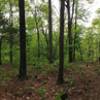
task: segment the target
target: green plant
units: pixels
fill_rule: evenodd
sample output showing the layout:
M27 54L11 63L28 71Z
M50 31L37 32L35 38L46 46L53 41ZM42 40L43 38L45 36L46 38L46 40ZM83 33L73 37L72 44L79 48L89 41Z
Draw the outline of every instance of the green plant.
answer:
M63 95L63 92L61 92L57 93L57 95L55 96L55 100L61 100L61 96Z
M44 96L46 92L46 91L45 87L40 87L37 91L41 97L45 97Z

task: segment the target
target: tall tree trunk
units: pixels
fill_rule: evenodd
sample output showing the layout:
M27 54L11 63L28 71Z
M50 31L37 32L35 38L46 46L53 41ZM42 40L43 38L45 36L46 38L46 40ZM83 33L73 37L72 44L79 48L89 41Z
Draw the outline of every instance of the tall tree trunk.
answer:
M49 0L48 4L49 12L48 25L49 23L49 63L52 63L53 62L52 49L52 9L51 0Z
M69 48L68 52L69 58L69 62L72 62L73 60L73 55L72 55L73 53L73 49L72 45L73 45L72 32L72 27L71 16L70 12L71 14L70 9L70 1L69 0L67 1L67 5L68 17L68 45L69 43L68 48Z
M73 0L72 8L72 12L71 10L71 6L70 2L72 1L68 0L65 2L67 3L66 8L67 6L68 18L68 52L69 62L73 62L73 40L72 27L72 23L73 19L74 11L75 0ZM71 15L71 13L72 13L72 14Z
M40 33L38 27L37 30L37 34L38 46L38 58L40 58Z
M75 11L75 29L74 40L73 39L74 43L73 47L74 45L73 50L73 59L75 62L76 58L76 44L77 32L77 20L78 14L77 16L78 12L78 0L76 0Z
M79 49L80 56L80 60L83 61L83 55L84 53L82 51L81 44L79 44L78 51Z
M13 40L12 33L10 33L10 37L9 42L10 43L9 47L10 51L9 51L10 63L11 65L13 62Z
M45 33L45 31L42 24L41 25L42 30L41 30L45 40L46 44L47 57L48 60L48 36L46 31Z
M72 27L70 20L68 23L68 45L69 49L68 52L69 58L69 62L73 62L73 44L72 31L71 27Z
M10 52L9 50L10 63L11 65L13 62L13 34L11 30L10 29L9 38L9 48ZM10 10L10 28L14 27L13 26L13 13L12 8L12 4L9 0Z
M59 67L58 78L57 82L58 84L62 84L64 81L63 75L64 73L64 9L65 11L64 3L65 5L64 0L61 0L61 4L60 13L60 36L59 40L60 38L59 42L60 40L59 45Z
M24 80L24 78L25 80L27 76L27 72L26 61L26 32L25 19L25 1L23 0L19 0L19 15L20 19L19 17L20 27L20 63L19 74L19 78Z
M100 41L99 39L98 50L98 56L99 54L98 60L100 64Z
M36 8L35 7L35 12L34 17L35 15L35 21L37 32L37 37L38 47L38 51L37 49L38 53L38 58L40 58L40 34L38 22L37 19L38 21L37 17L38 19L37 14Z
M0 37L0 66L2 63L2 37Z

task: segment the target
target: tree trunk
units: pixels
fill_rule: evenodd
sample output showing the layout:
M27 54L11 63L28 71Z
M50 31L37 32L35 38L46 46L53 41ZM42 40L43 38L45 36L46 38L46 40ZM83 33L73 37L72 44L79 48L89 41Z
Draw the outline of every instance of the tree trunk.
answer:
M38 50L38 58L40 58L40 33L38 24L37 17L37 12L35 7L35 21L37 32L37 36L38 48L37 52Z
M0 65L2 65L2 36L0 39Z
M20 27L20 63L19 74L19 78L23 80L26 79L27 75L26 61L26 33L25 20L25 1L23 0L19 0L19 15L20 19L19 17Z
M77 32L77 19L78 15L77 17L78 11L78 0L76 0L75 13L75 29L74 40L73 39L74 43L73 47L74 45L73 50L73 59L75 62L76 58L76 44Z
M72 23L73 19L74 11L75 0L73 0L72 9L72 10L71 12L71 7L70 2L72 1L68 0L65 2L67 2L67 6L66 4L68 15L68 55L70 64L72 61L73 63L73 40L72 27ZM70 13L72 12L72 14Z
M9 48L10 52L9 50L10 63L11 65L13 62L13 34L11 30L10 29L9 38ZM10 8L10 28L14 27L13 26L13 14L12 7L12 3L9 2Z
M49 63L53 63L52 50L52 9L51 0L49 0L48 4L49 14L48 22L49 26Z
M10 37L9 41L10 45L9 47L10 49L9 53L10 59L10 64L14 63L13 62L13 42L12 33L10 33Z
M64 73L64 9L65 11L64 3L65 5L64 0L61 0L61 4L60 13L60 36L59 40L60 38L59 45L59 67L58 78L57 82L58 84L62 84L64 81L63 75Z
M73 50L72 43L73 45L72 32L72 24L71 20L70 7L70 1L69 0L67 1L67 5L68 17L68 49L69 47L68 52L69 58L69 62L72 62L73 60L73 54L72 56L73 52Z
M73 62L73 44L72 31L72 27L71 29L72 26L70 20L68 23L68 41L69 47L68 45L69 49L68 52L69 58L69 62Z
M98 49L98 53L99 57L98 58L100 63L100 41L99 39Z
M48 40L48 35L46 31L45 33L42 23L41 26L42 30L41 30L45 40L46 44L47 57L48 61L49 60L48 55L48 43L49 45Z

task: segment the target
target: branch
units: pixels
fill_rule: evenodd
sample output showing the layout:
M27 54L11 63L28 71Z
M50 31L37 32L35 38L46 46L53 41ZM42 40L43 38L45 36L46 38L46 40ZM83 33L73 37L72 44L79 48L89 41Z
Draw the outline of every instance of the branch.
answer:
M74 13L75 5L75 0L73 0L72 8L72 12L71 21L72 23Z
M68 0L65 0L65 7L68 8Z

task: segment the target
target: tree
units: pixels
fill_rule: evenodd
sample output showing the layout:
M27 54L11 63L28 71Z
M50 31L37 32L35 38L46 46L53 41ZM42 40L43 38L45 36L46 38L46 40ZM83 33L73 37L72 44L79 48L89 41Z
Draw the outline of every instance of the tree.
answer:
M60 13L60 36L59 40L60 38L59 42L60 40L59 45L59 67L58 78L57 82L58 84L62 84L64 81L63 77L64 63L64 14L65 6L64 8L65 1L63 0L61 0L61 4Z
M53 50L52 45L52 8L51 6L50 8L51 10L49 10L49 5L47 2L43 1L39 4L37 2L31 1L32 5L33 4L35 5L33 6L30 5L30 9L33 16L33 20L35 21L35 25L34 30L36 27L37 33L37 38L38 42L37 40L38 48L38 50L39 52L41 47L40 42L40 36L43 35L46 43L46 51L45 52L47 56L48 61L51 63L53 62L52 55L53 55L52 52L52 48ZM49 32L47 35L48 30ZM51 14L51 15L49 14L50 12ZM51 0L50 2L51 4ZM50 7L51 5L50 3ZM42 52L41 53L42 55Z
M92 29L94 29L94 32L96 36L95 37L96 44L97 46L96 45L97 51L97 57L99 60L100 56L100 32L99 34L100 30L100 9L99 7L96 11L96 18L93 19L92 24Z
M2 63L2 36L0 36L0 66Z
M2 25L4 21L3 16L0 12L0 64L1 66L2 62L2 28L1 27L4 25Z
M49 0L48 3L49 15L48 19L49 29L49 62L52 63L53 62L52 51L52 11L51 0Z
M19 0L19 17L20 27L20 31L19 29L20 33L20 63L19 74L19 78L22 79L26 79L27 75L26 61L26 33L25 20L25 1L23 0Z
M12 65L13 61L13 34L11 30L9 33L9 47L10 51L9 52L10 62ZM10 22L9 20L10 24L9 22L11 29L13 26L13 14L12 7L12 3L13 2L9 1L10 11L10 19L9 17Z
M39 22L37 14L38 12L37 13L37 8L35 6L35 14L32 15L35 17L35 21L37 33L37 37L38 47L38 58L40 58L40 32L39 27L38 23L39 25L38 21Z
M73 47L73 61L77 60L76 59L76 44L77 32L77 25L78 13L78 0L76 0L75 7L75 32L73 42L74 42Z
M66 0L66 5L68 16L68 52L69 62L73 62L73 39L72 28L73 18L74 12L75 0L72 1L72 8L71 5L71 1L70 0Z
M8 26L8 20L4 17L3 13L0 12L0 66L2 63L2 41L4 37L4 33L5 33Z

